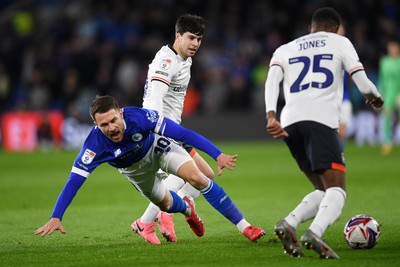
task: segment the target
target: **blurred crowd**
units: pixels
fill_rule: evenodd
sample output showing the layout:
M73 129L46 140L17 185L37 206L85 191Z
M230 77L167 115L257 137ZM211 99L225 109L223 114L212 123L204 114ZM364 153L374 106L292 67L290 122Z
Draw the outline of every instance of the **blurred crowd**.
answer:
M201 15L207 19L207 29L200 49L193 59L192 76L189 92L190 108L188 112L200 114L212 114L231 111L264 112L264 84L268 70L268 64L273 51L280 45L307 32L311 15L316 8L323 6L333 6L339 11L346 27L346 34L354 44L371 80L377 81L379 60L386 52L385 46L388 36L399 32L399 2L395 0L365 1L283 0L278 1L256 0L252 1L236 0L225 1L219 0L151 0L141 1L119 0L108 1L104 0L1 0L0 5L0 115L7 111L26 110L39 111L60 110L68 117L74 117L83 122L89 122L88 106L95 95L111 94L117 97L122 105L141 105L148 64L160 47L174 41L174 26L176 18L185 13ZM364 109L363 101L356 91L352 90L351 97L355 112Z

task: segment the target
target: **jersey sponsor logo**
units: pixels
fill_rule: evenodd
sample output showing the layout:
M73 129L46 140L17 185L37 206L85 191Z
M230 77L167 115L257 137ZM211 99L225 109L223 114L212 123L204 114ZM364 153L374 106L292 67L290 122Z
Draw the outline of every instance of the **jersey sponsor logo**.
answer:
M142 134L138 133L136 133L132 135L132 139L134 142L138 142L142 140L143 137Z
M157 121L158 119L158 117L156 111L152 110L148 110L147 114L146 112L147 119L153 123Z
M140 143L134 147L133 151L136 152L140 150L143 146L143 145L144 144Z
M160 71L159 71L158 70L154 72L157 74L160 74L167 77L170 75L166 72Z
M88 167L87 167L80 162L77 162L77 165L83 169L87 171L88 169Z
M86 149L84 153L81 158L82 162L85 164L90 164L93 160L96 154L96 153L90 150L91 149Z
M175 92L182 92L186 91L186 88L188 88L184 85L179 85L181 86L176 86L171 89Z
M169 59L163 59L160 63L160 65L159 65L161 69L166 70L168 70L169 69L171 64L171 60Z

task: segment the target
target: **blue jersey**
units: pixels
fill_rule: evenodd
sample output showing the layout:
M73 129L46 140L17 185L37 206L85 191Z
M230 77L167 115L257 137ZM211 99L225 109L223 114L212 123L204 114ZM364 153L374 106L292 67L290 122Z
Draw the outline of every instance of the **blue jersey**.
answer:
M92 129L85 141L80 152L77 157L74 163L74 167L85 172L90 173L99 165L106 162L112 166L118 168L125 168L142 159L152 145L154 138L154 131L156 127L159 116L156 111L143 109L135 107L128 107L123 109L123 115L124 123L126 128L124 134L123 140L117 143L113 142L102 133L100 129L96 126Z
M86 177L98 166L103 163L107 163L116 168L125 168L142 159L146 154L150 148L153 142L155 132L161 135L166 135L183 142L182 138L193 140L189 142L196 147L201 146L193 137L197 134L177 125L168 119L160 116L157 111L134 107L128 107L123 109L123 115L124 123L126 128L124 134L123 140L117 143L113 142L105 136L97 126L93 128L86 139L80 152L75 160L72 171L82 176ZM219 150L214 152L210 152L212 157L216 158L220 152ZM213 147L206 146L201 150L206 151ZM182 134L186 132L186 138ZM194 142L199 144L193 144Z
M70 176L65 186L60 194L55 206L52 217L61 219L65 211L77 192L91 172L98 166L103 163L107 163L116 168L125 168L142 159L147 153L152 146L155 137L155 133L189 144L205 152L213 158L216 159L222 152L206 138L190 130L183 127L171 120L159 115L158 111L135 107L127 107L122 109L125 128L124 135L122 141L117 143L113 142L105 136L97 126L94 126L85 141L80 152L74 161Z

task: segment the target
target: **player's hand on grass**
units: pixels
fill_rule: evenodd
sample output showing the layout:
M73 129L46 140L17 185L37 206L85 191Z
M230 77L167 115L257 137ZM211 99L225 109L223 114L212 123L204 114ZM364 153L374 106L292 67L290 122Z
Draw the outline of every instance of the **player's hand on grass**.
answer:
M232 155L234 156L223 154L225 153L221 153L216 159L217 160L218 168L218 175L219 177L222 173L222 169L225 168L230 169L228 170L233 170L234 167L237 160L238 155Z
M35 234L36 235L41 234L41 235L43 238L46 234L51 235L54 231L58 230L63 234L67 233L66 232L63 227L60 219L58 218L51 218L48 223L47 223L43 226L39 228L34 232Z
M276 139L278 139L282 137L287 137L289 136L287 132L283 129L279 121L274 118L269 118L267 124L267 129L268 133Z

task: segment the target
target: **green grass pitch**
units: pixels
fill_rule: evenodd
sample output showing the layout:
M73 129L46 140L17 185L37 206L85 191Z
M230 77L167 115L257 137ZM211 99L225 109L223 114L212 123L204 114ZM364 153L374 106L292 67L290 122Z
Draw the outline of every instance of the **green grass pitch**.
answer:
M199 214L205 222L205 235L199 239L192 233L181 214L176 214L174 218L178 239L178 243L167 243L159 235L162 245L149 245L139 236L130 231L130 223L142 214L147 205L147 200L140 195L126 179L110 166L102 165L90 176L77 195L64 216L63 224L68 234L63 235L58 232L44 238L33 235L33 231L47 222L59 193L65 183L77 152L55 151L28 153L6 153L0 150L0 266L206 266L366 266L400 266L400 236L399 232L400 212L398 201L400 194L400 152L398 148L389 156L381 156L379 147L358 147L351 143L346 144L345 151L347 166L347 200L341 216L327 231L324 237L342 259L336 260L321 260L314 251L306 250L304 258L292 258L282 252L280 243L273 236L273 225L288 213L312 188L300 172L283 142L270 140L253 142L218 142L226 154L239 154L237 166L234 171L225 170L216 180L225 190L243 213L248 221L264 228L267 234L257 243L252 243L241 235L233 225L219 214L200 196L196 201ZM343 228L348 218L360 213L370 214L381 224L381 238L376 247L370 250L354 250L348 247L343 238ZM309 224L304 224L298 230L300 236ZM212 167L216 169L215 163L210 160Z

